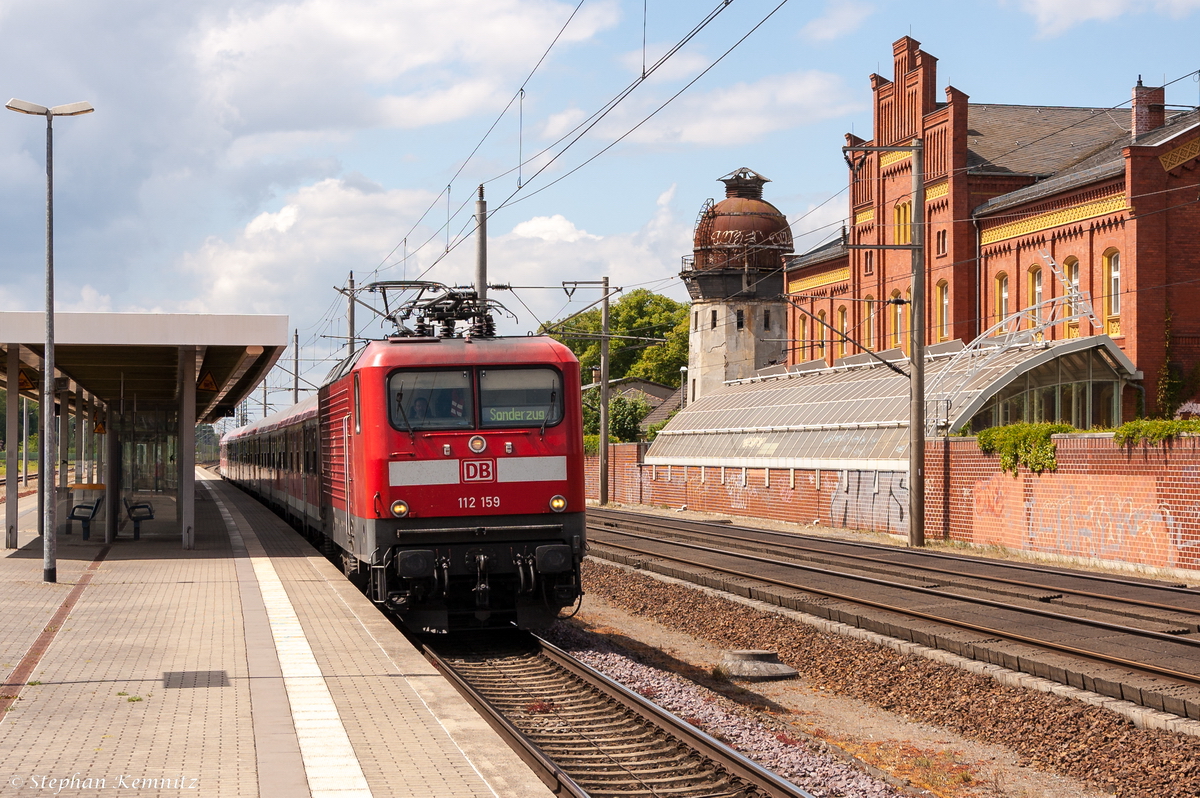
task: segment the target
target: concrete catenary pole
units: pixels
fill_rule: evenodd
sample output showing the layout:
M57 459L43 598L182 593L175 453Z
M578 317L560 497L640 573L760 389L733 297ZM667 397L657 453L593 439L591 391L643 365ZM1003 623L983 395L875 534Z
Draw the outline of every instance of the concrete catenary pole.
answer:
M477 250L475 284L476 294L482 311L487 299L487 206L484 196L484 187L481 183L478 189L478 198L475 204L476 208L477 236Z
M347 358L354 352L355 335L356 331L355 324L355 283L352 270L348 278L348 290L346 294L348 299L347 312Z
M924 341L925 337L925 273L923 141L916 138L912 145L912 205L911 236L912 276L910 348L911 375L910 380L909 501L910 512L909 545L917 548L925 545L925 475L924 471L925 449Z
M600 347L600 435L599 458L599 505L607 505L609 498L609 344L610 325L609 304L609 279L606 275L601 282L603 294L602 305L602 325Z
M294 330L293 343L293 403L299 403L299 363L300 359L299 352L298 328Z

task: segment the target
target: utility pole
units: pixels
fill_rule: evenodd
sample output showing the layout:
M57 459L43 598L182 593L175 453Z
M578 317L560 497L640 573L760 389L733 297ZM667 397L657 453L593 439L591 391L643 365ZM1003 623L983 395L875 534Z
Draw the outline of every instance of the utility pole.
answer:
M352 270L349 274L347 295L348 299L347 314L347 347L348 345L347 357L353 354L355 338L355 283Z
M910 511L909 546L923 547L925 543L925 471L925 393L924 388L925 286L924 207L923 143L921 139L914 139L912 149L912 209L911 230L912 278L910 348L910 392L909 493Z
M606 506L609 500L609 343L610 325L609 302L609 279L606 275L600 282L603 294L602 305L602 326L600 348L600 436L599 459L599 505Z
M294 404L299 402L299 351L298 328L294 330L293 345L293 400Z
M262 384L262 410L264 419L267 415L268 407L268 388L266 378Z
M911 547L925 546L925 479L924 464L925 442L924 338L925 334L925 260L924 229L925 201L923 165L923 140L915 137L910 145L844 147L843 152L853 173L858 168L849 158L849 152L906 152L911 154L912 177L911 192L912 208L910 244L848 245L849 249L885 250L890 249L905 249L911 252L910 363L909 475L909 527L908 542Z
M478 190L478 198L476 202L477 240L477 252L475 286L476 294L481 310L485 307L487 298L487 206L484 197L484 186L480 184Z

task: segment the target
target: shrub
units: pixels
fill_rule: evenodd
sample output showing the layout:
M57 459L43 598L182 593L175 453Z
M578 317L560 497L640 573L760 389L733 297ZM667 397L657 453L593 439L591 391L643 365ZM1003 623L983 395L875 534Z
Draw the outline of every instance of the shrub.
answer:
M1115 430L1113 440L1115 445L1131 447L1139 443L1156 445L1188 433L1200 433L1200 419L1175 420L1151 419L1139 419L1124 424Z
M1056 450L1051 435L1077 431L1071 425L1058 423L1020 423L986 429L978 432L977 441L981 451L988 454L999 454L1002 471L1012 471L1014 477L1018 472L1018 467L1022 465L1035 473L1057 469Z

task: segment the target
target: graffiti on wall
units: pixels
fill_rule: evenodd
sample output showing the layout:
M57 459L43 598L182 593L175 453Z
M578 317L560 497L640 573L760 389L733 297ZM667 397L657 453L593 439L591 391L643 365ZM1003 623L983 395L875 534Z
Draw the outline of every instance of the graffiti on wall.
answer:
M1115 475L1101 481L1088 474L1055 474L1051 480L1028 475L1017 479L1002 473L977 483L973 491L972 518L973 542L1070 556L1137 563L1155 567L1194 567L1198 544L1184 538L1185 524L1159 496L1155 476Z
M853 529L868 529L903 534L908 534L908 497L907 474L902 472L845 471L840 473L836 489L830 499L830 514L833 525Z

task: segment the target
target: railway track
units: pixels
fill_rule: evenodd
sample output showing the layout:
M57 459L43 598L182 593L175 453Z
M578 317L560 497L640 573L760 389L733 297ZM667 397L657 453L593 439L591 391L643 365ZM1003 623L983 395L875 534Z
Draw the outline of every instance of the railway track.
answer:
M593 556L619 561L991 663L1193 719L1200 719L1200 590L1181 585L822 538L590 508L589 533Z
M481 638L423 647L428 657L510 743L557 794L596 798L612 796L649 796L685 798L812 798L811 794L759 766L708 735L532 635L513 635L489 639Z

